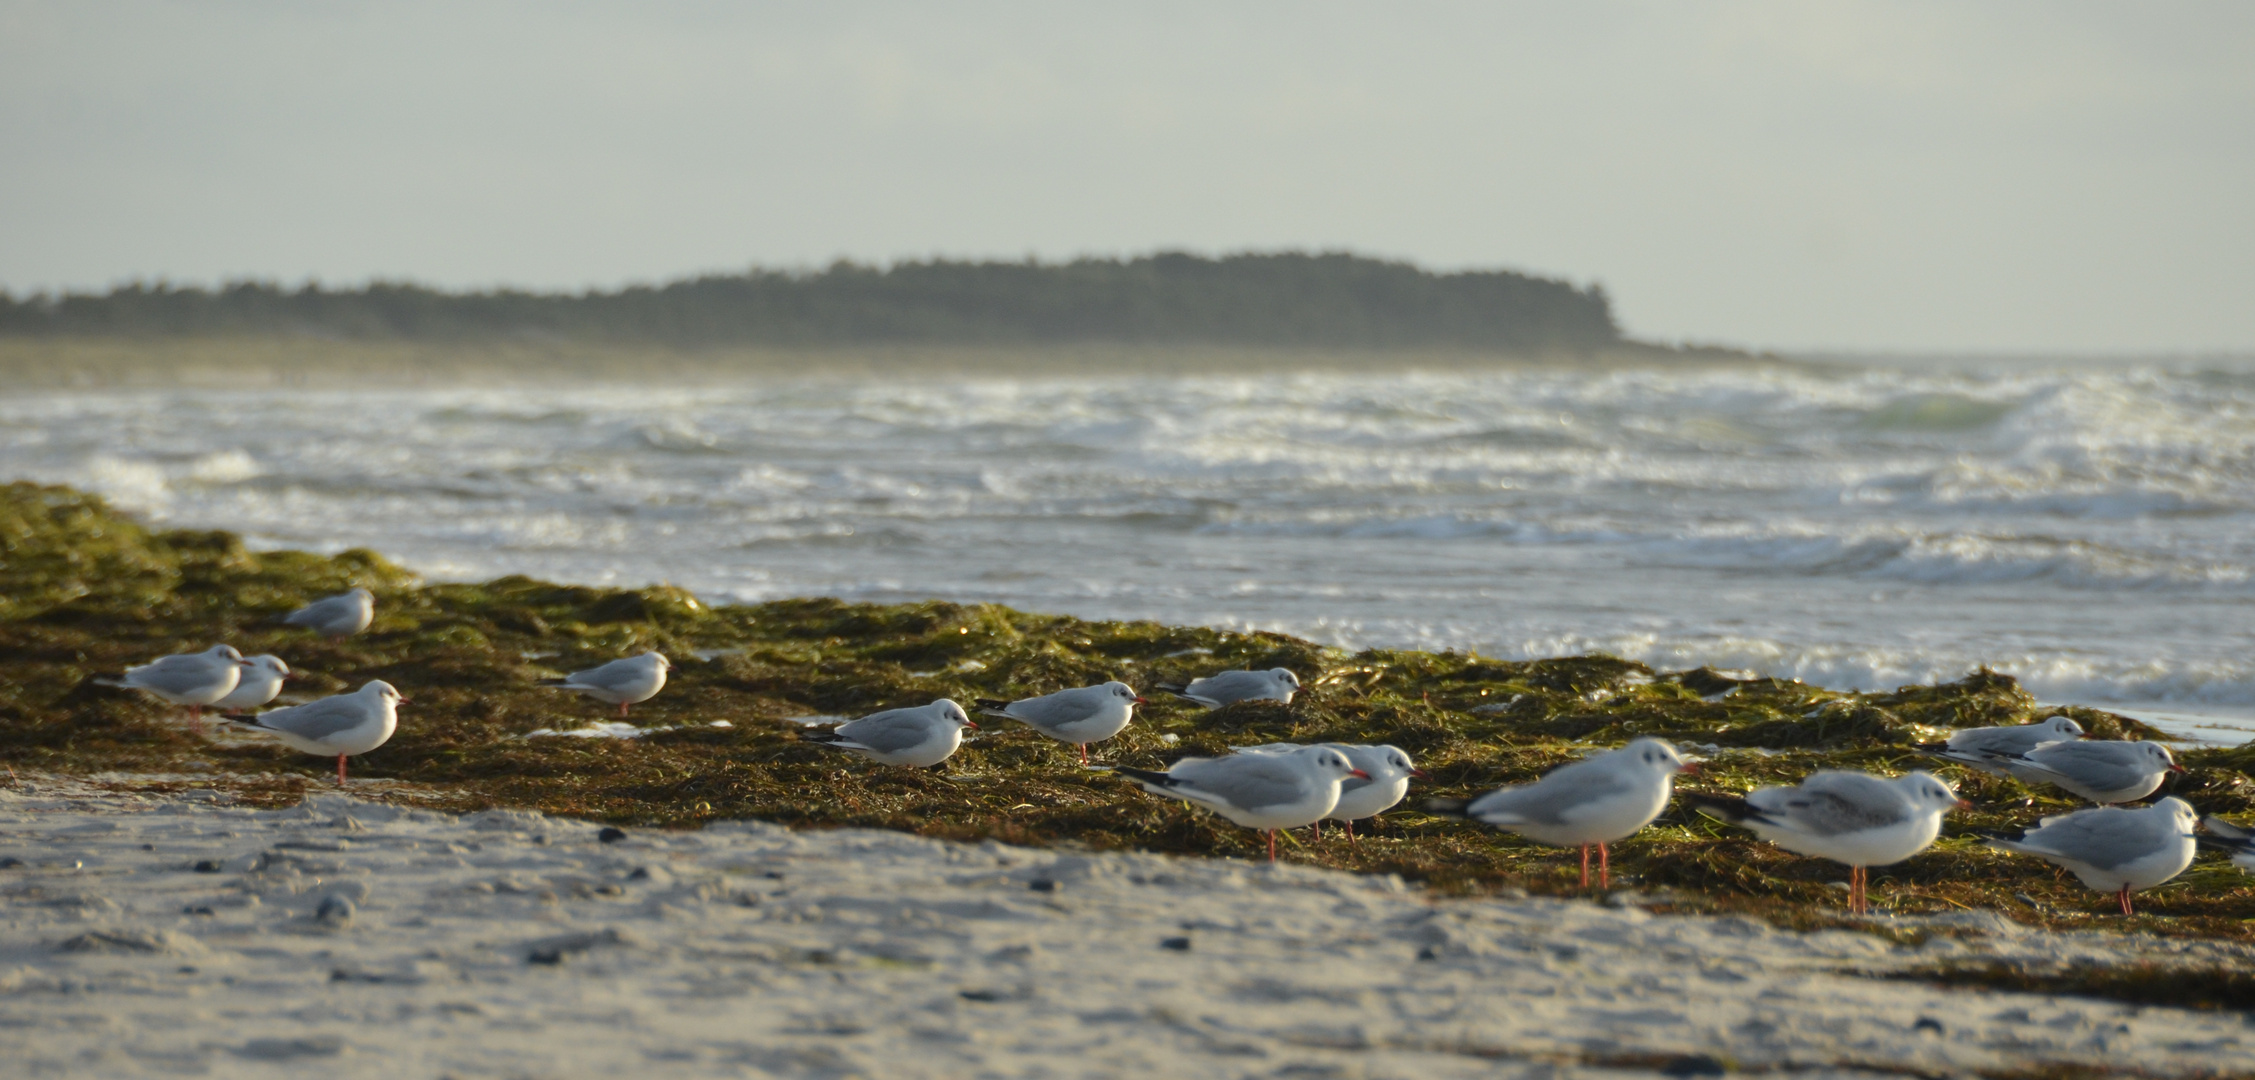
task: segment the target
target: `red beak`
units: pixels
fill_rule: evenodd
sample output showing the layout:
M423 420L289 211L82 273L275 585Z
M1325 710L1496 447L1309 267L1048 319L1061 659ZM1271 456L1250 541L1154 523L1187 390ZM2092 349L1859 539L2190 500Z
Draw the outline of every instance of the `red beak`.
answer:
M1975 807L1969 800L1959 799L1955 804L1955 808L1959 810L1970 810Z
M967 718L964 722L966 727L977 730L978 726L975 722L969 721Z
M1133 698L1134 704L1147 704L1147 699L1140 696Z
M412 699L402 695L396 699L398 703L403 704L411 702Z
M1350 771L1349 775L1355 777L1368 780L1370 777L1366 771L1359 769L1354 769Z
M1411 776L1420 779L1424 779L1428 776L1422 769L1413 769L1409 771Z
M1697 775L1700 771L1699 763L1695 762L1688 762L1679 770L1682 774L1691 775Z
M2172 763L2169 767L2169 771L2181 774L2188 772L2183 766Z

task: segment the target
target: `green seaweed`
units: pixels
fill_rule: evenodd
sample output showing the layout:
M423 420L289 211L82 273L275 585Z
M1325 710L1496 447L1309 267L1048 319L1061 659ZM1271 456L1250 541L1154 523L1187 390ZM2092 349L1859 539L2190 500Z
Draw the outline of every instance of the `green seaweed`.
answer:
M1848 694L1777 679L1742 680L1705 669L1668 673L1606 655L1510 662L1468 653L1333 649L1284 635L1070 618L975 604L863 605L822 598L715 607L674 588L606 589L507 577L480 584L424 582L373 553L253 552L228 533L150 530L77 491L17 483L0 492L0 762L14 770L134 774L137 788L222 787L251 802L282 803L321 786L329 764L251 737L199 737L172 709L94 681L152 656L224 641L289 661L296 695L335 692L381 677L411 696L397 738L353 763L361 792L451 810L510 806L634 826L687 827L726 818L895 829L948 838L1257 857L1257 835L1077 763L1073 750L1007 721L991 721L940 771L885 768L802 741L796 715L857 713L948 698L1017 697L1116 677L1143 689L1228 668L1290 666L1307 687L1295 703L1249 702L1209 712L1156 693L1126 733L1096 748L1101 763L1150 768L1254 740L1391 742L1414 754L1431 779L1351 846L1332 833L1289 857L1356 871L1398 874L1448 892L1576 892L1578 865L1572 854L1415 810L1426 796L1470 796L1644 734L1665 737L1708 759L1690 785L1721 792L1795 781L1818 768L1935 769L1978 806L1951 818L1933 850L1873 874L1873 901L1903 914L1991 908L2027 923L2250 939L2255 897L2251 880L2211 853L2183 878L2142 895L2133 920L2043 863L1986 849L1978 837L2076 807L2056 792L1935 762L1917 748L1960 727L2035 719L2037 703L2007 675L1980 670L1952 683ZM1613 850L1615 879L1657 910L1746 912L1793 926L1843 925L1843 867L1787 853L1679 808ZM525 738L529 732L607 718L607 706L535 686L536 679L648 648L664 650L678 665L666 692L633 711L640 739ZM2248 750L2189 750L2172 789L2206 813L2243 814L2255 807ZM294 605L357 584L378 594L379 617L365 634L335 642L275 623ZM2070 714L2098 735L2156 737L2131 718L2080 708Z

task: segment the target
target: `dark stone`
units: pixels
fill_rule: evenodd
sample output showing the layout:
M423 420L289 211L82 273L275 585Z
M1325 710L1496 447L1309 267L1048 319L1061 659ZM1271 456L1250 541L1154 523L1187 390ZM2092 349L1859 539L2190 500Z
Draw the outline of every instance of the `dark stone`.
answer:
M1728 1070L1722 1062L1708 1055L1696 1054L1682 1056L1672 1059L1660 1068L1661 1075L1670 1077L1724 1076Z
M1176 951L1189 951L1192 946L1191 938L1185 936L1163 938L1160 943L1160 948Z
M343 925L351 922L356 913L356 906L349 898L339 895L331 895L323 898L318 905L314 916L316 920L333 925Z
M1047 893L1053 893L1057 891L1059 886L1056 881L1045 879L1038 879L1030 882L1028 887L1033 891Z
M23 859L12 856L0 857L0 869L8 869L21 868L27 865Z
M1917 1019L1912 1028L1914 1032L1929 1031L1937 1035L1945 1034L1945 1026L1935 1018L1922 1016Z
M200 873L217 873L223 871L223 864L217 860L201 860L193 864L192 871Z
M1433 961L1439 959L1439 954L1432 946L1428 945L1420 948L1417 954L1416 959L1420 961Z
M624 830L611 826L605 826L599 832L597 837L600 842L611 843L621 841L627 838L627 834Z

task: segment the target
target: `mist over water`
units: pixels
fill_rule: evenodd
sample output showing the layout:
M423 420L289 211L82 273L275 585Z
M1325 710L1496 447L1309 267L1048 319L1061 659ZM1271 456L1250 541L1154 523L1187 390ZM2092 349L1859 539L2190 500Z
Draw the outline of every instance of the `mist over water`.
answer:
M84 486L166 524L240 530L262 546L374 548L434 577L472 579L517 572L577 582L673 582L720 600L824 594L877 602L940 597L1083 615L1274 629L1349 646L1395 645L1524 657L1602 650L1672 668L1714 663L1851 689L1957 677L1983 663L2016 674L2044 700L2255 717L2255 370L2199 363L2097 366L1962 362L1433 374L890 380L771 379L719 386L69 392L0 396L0 474Z

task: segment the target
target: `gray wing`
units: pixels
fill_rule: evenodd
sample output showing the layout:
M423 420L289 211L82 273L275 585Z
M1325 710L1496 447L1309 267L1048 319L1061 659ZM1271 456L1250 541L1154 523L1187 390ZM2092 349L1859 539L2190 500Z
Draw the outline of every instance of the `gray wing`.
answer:
M1950 750L1980 754L2016 754L2025 752L2041 742L2054 740L2060 737L2051 731L2032 725L1968 729L1952 735L1947 744Z
M347 696L338 696L261 714L257 719L258 726L289 733L307 739L323 739L367 722L370 714L362 703Z
M2021 759L2044 771L2070 779L2084 786L2102 790L2131 786L2153 771L2149 759L2141 752L2123 750L2139 744L2124 742L2078 742L2053 742L2024 754Z
M167 656L133 669L127 673L125 683L130 686L183 694L210 687L223 678L218 666L200 654Z
M926 715L914 710L889 710L853 721L836 729L836 734L882 753L894 753L921 745L933 736L932 720Z
M313 602L285 616L284 622L291 625L306 626L318 626L342 620L353 614L355 598L349 594L342 594Z
M1069 690L1014 702L1003 710L1006 715L1037 728L1050 729L1066 726L1093 717L1103 706L1102 700Z
M2152 815L2141 812L2095 810L2078 812L2050 819L2038 829L2027 834L2018 842L2025 848L2056 854L2103 869L2114 867L2151 854L2169 838L2167 826L2158 825Z
M1186 786L1237 807L1249 810L1297 801L1308 794L1309 777L1296 761L1269 755L1234 755L1230 757L1185 761L1169 771L1169 775L1185 782Z
M1266 672L1238 670L1220 673L1191 683L1186 692L1228 704L1256 694L1265 694L1273 688Z
M1558 768L1534 783L1499 789L1472 802L1465 809L1467 816L1492 823L1565 824L1567 815L1579 807L1624 793L1632 787L1632 779L1620 770L1592 767L1595 761L1581 761Z
M1750 794L1747 802L1771 816L1787 818L1803 831L1815 836L1830 836L1895 825L1908 819L1915 813L1909 802L1895 786L1884 780L1860 773L1819 772L1795 788L1769 788Z
M611 661L591 669L572 673L567 679L567 683L609 690L616 690L646 679L647 673L625 659Z

